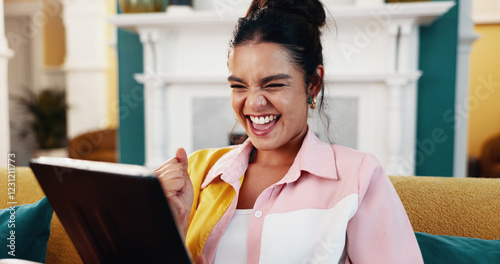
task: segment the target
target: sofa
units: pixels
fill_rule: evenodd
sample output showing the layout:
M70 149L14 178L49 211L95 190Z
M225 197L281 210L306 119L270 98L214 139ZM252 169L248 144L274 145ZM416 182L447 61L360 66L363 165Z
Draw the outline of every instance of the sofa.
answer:
M494 240L500 240L500 179L462 178L428 177L413 177L389 176L400 197L415 231L431 234L449 236L467 237ZM82 263L81 259L55 212L51 221L50 235L47 246L46 263L52 264L67 263ZM16 197L18 204L33 203L41 199L44 195L30 168L16 168ZM7 169L0 169L0 186L7 186ZM7 207L7 195L0 195L0 201L3 209Z

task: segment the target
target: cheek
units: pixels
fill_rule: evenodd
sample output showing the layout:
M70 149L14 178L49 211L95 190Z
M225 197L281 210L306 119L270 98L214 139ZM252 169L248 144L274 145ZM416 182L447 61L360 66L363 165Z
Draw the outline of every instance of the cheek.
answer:
M238 119L240 115L241 114L244 101L244 99L240 96L238 96L233 93L231 95L231 105L236 116L237 116Z
M288 96L283 96L279 99L280 103L283 107L283 111L285 111L289 113L289 114L298 115L302 115L304 111L307 112L307 98L305 94L299 93L296 93L292 94L288 94Z

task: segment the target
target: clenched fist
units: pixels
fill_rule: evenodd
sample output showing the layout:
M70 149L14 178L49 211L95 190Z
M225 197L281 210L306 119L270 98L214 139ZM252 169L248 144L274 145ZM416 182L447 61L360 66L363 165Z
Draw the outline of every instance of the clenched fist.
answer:
M176 156L168 160L154 171L159 180L165 195L168 201L178 226L183 235L186 235L193 199L193 187L187 171L188 160L186 152L183 148L179 148L176 153Z

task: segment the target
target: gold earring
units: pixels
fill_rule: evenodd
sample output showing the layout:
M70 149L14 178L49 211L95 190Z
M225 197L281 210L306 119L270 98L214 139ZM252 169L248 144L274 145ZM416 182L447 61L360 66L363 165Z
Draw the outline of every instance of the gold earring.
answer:
M314 97L310 95L309 95L308 99L308 103L310 107L310 108L314 110L316 107L316 99L315 95Z

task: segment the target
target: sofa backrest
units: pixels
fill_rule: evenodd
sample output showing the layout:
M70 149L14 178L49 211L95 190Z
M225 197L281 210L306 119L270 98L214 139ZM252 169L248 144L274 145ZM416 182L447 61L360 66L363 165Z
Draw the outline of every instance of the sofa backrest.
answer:
M426 177L389 176L400 197L415 231L439 235L470 237L485 239L500 239L500 179L470 178Z

